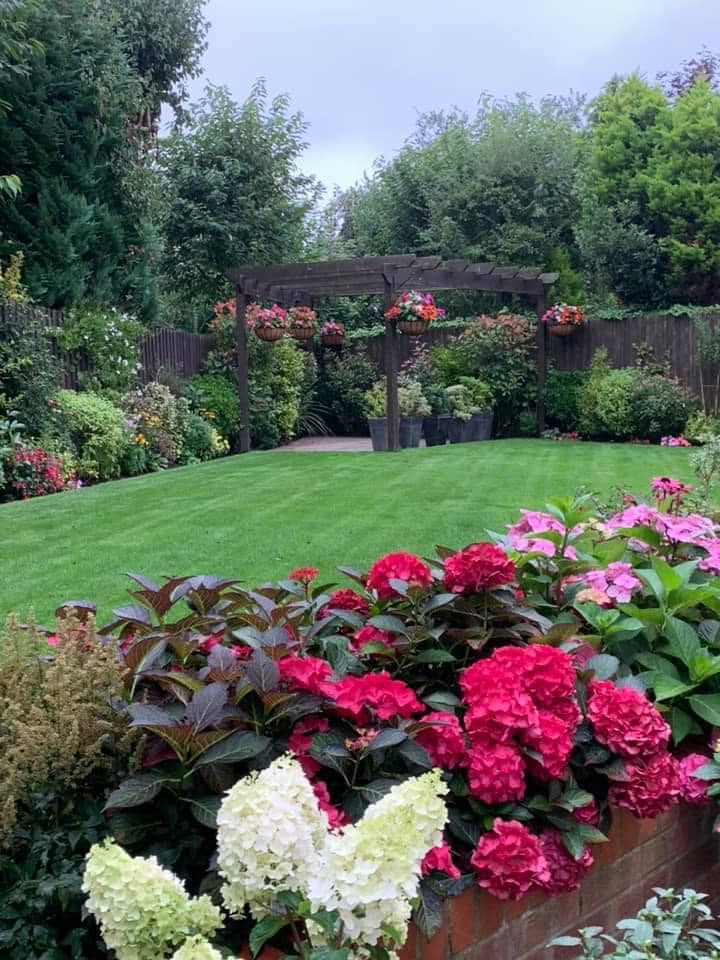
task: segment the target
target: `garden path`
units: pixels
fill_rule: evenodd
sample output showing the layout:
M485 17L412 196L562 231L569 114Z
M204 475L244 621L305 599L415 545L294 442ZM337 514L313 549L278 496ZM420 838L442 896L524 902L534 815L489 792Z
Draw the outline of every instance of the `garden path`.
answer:
M305 437L291 442L283 446L276 448L276 452L367 452L372 451L372 444L369 437L346 437L324 436L316 436L312 437Z

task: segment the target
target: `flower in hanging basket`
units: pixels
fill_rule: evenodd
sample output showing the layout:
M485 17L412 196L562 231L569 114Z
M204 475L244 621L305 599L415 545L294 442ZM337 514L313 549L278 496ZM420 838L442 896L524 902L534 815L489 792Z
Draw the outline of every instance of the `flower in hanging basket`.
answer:
M541 318L541 321L547 324L549 328L567 328L568 332L581 326L584 322L584 315L581 307L574 305L570 305L563 303L556 303L549 308Z
M345 336L345 330L342 324L333 320L328 320L323 323L320 331L324 344L329 345L341 345Z
M422 324L425 328L434 321L440 319L445 315L445 311L435 305L433 296L429 293L422 293L415 291L408 291L400 295L390 309L384 313L385 318L397 320L399 325L406 324Z
M288 315L286 310L277 304L273 304L270 308L265 308L256 303L250 303L246 309L246 319L248 327L256 331L260 329L280 329L284 331L288 326Z
M317 318L315 312L311 307L303 305L300 305L291 307L288 313L289 320L288 333L297 339L305 339L311 337L314 332Z

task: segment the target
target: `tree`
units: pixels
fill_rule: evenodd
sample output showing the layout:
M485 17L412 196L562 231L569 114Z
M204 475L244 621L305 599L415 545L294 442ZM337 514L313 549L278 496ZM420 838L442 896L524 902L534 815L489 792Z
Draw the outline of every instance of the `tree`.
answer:
M0 84L4 90L6 82L11 75L25 75L28 70L27 62L32 53L38 48L38 42L28 35L27 15L36 0L0 0ZM0 178L0 199L3 195L13 199L20 193L21 182L17 174L2 174ZM0 116L4 115L12 108L12 104L0 96Z
M290 113L288 98L280 96L269 102L264 84L258 81L248 99L241 106L233 101L225 88L208 86L202 102L190 108L188 122L163 141L160 160L163 182L162 230L165 247L164 276L176 306L187 315L207 316L226 285L224 270L233 263L267 264L301 257L305 220L318 192L313 179L298 172L295 163L305 147L303 137L307 127L300 113Z

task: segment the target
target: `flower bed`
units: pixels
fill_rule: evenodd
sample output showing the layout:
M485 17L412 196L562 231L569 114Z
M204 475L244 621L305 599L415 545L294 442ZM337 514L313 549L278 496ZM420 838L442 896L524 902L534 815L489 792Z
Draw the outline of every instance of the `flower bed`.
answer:
M525 511L504 537L454 550L441 547L432 559L396 552L378 559L366 574L343 568L354 588L317 583L317 568L301 566L281 582L247 590L236 581L207 576L172 578L162 583L133 576L132 604L119 609L101 636L119 648L124 690L112 700L143 739L132 767L120 763L92 795L106 806L105 828L135 855L151 849L196 892L217 882L210 862L221 798L234 783L289 751L299 760L330 829L354 823L394 787L434 767L441 769L449 808L444 844L427 854L416 917L424 933L432 934L443 921L442 899L472 887L506 905L538 895L563 896L588 887L613 850L612 819L620 810L640 818L663 818L681 803L703 806L720 790L720 766L710 761L712 729L719 724L717 639L720 635L719 540L715 521L686 507L690 489L670 477L653 480L653 504L625 501L619 511L596 515L588 498L553 502L543 511ZM68 632L67 619L47 642L94 648L95 636L88 605L69 605L61 613L78 615L83 625ZM245 919L228 928L224 945L238 947L250 932Z

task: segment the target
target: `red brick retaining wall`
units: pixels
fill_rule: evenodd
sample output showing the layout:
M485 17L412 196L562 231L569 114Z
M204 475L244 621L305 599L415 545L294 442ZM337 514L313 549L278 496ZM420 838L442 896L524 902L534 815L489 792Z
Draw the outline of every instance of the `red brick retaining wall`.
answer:
M546 949L546 944L556 936L573 933L581 926L600 925L611 929L618 920L635 914L649 896L653 887L690 887L718 899L720 895L720 845L711 832L714 810L682 805L655 820L638 821L624 812L615 811L608 844L592 847L595 863L578 892L551 899L539 894L526 897L517 903L504 903L474 888L445 903L443 925L429 942L413 929L401 955L401 960L566 960L574 955L567 949Z

